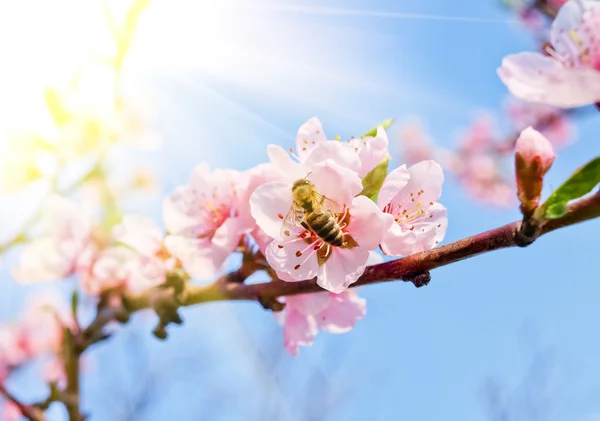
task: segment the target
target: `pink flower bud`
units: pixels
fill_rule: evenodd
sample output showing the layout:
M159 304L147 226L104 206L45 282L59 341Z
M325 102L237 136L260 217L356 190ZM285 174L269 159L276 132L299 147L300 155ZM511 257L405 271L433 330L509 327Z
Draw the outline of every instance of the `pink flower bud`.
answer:
M515 163L518 194L519 199L522 205L521 207L524 214L532 212L539 204L541 194L543 185L543 178L552 165L555 157L552 145L541 133L530 127L522 131L516 143Z

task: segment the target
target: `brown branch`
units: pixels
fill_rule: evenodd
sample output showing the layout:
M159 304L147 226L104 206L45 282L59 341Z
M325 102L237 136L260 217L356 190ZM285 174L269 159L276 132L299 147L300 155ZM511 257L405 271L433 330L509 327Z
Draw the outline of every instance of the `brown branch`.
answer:
M6 389L4 385L0 383L0 393L3 397L17 406L24 417L31 421L44 421L46 419L42 410L31 405L24 404L18 400Z
M521 229L521 222L517 221L489 231L479 234L433 249L388 262L368 267L359 279L352 287L397 280L412 282L419 286L428 282L428 271L465 259L495 250L518 246L523 247L528 245L536 238L526 238ZM180 306L188 306L207 302L229 300L251 300L255 301L273 299L283 296L323 291L316 283L316 279L293 283L276 280L272 282L252 285L228 281L229 274L212 284L205 286L187 285L184 297L180 301ZM600 216L600 192L591 196L577 201L568 206L568 211L563 217L549 221L536 233L536 237L566 226L573 225ZM152 296L157 292L155 288L141 294L124 296L125 307L131 312L151 307Z
M246 284L242 281L260 268L255 266L251 270L241 269L225 275L212 284L202 286L185 284L184 290L178 292L169 287L156 287L139 294L124 294L117 305L100 306L95 320L75 339L79 341L78 356L88 347L99 340L107 337L102 331L108 323L115 321L125 322L128 318L122 316L144 309L154 308L161 319L161 333L165 335L164 328L170 322L175 322L172 317L178 318L176 311L178 307L228 300L244 300L257 301L264 307L277 311L283 309L277 300L278 297L307 293L322 292L315 279L291 283L275 279L271 282L251 285ZM557 229L600 217L600 191L588 197L578 200L568 206L568 212L560 218L549 221L531 233L518 221L426 251L388 262L368 267L358 281L349 287L354 287L398 280L412 283L418 287L425 285L429 282L431 270L488 252L511 247L524 247L530 244L538 237Z

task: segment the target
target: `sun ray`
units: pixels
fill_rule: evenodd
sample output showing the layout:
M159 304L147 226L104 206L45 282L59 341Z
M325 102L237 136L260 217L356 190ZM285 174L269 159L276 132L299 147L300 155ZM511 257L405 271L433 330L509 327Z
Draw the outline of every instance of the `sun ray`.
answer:
M421 13L397 12L388 12L353 9L326 8L322 7L298 6L253 5L251 6L246 5L243 7L254 8L263 8L267 10L276 12L295 13L326 15L371 17L406 20L450 21L460 22L483 23L512 24L517 24L520 22L515 19L494 19L477 17L441 15Z

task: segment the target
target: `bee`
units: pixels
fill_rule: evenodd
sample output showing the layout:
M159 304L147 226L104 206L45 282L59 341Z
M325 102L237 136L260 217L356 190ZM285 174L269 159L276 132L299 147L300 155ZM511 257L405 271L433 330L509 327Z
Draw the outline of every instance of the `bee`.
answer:
M305 178L295 181L292 187L292 205L283 222L281 229L282 235L289 236L291 232L297 225L301 225L305 228L310 230L328 245L328 249L332 246L344 246L344 234L341 226L336 217L343 210L336 202L317 192L315 185Z

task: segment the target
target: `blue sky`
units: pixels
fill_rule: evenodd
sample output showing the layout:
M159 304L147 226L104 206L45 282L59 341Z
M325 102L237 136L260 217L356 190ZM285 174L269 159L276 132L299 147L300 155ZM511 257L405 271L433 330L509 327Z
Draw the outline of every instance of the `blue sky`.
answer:
M550 234L527 249L502 250L433 271L431 285L420 289L400 282L360 288L360 295L367 299L368 315L349 333L342 335L319 334L313 347L303 348L296 359L283 353L281 331L271 315L252 303L218 303L183 310L185 326L170 328L171 339L163 344L150 336L151 316L139 316L115 338L91 352L90 373L84 383L84 407L96 412L92 420L127 419L236 420L240 419L315 420L486 420L484 386L489 378L500 383L520 416L506 420L558 420L589 421L600 409L597 397L600 392L600 316L596 305L600 287L593 263L600 250L596 237L600 224L598 220ZM136 60L128 73L131 88L150 93L157 110L154 128L165 140L162 152L137 154L134 159L156 165L164 193L186 181L192 166L204 161L215 167L248 168L265 160L267 143L290 146L298 126L312 116L319 116L328 135L355 136L385 118L419 115L436 141L450 146L456 130L466 126L480 108L497 108L508 92L494 73L504 54L535 48L529 37L494 0L474 1L287 0L255 7L239 10L215 37L229 40L220 51L231 52L221 64L221 55L202 57L207 40L195 38L192 27L182 27L177 47L191 60L172 65L157 61ZM442 200L450 212L446 243L515 220L519 215L517 209L501 210L473 203L451 179L446 180ZM597 117L593 114L577 122L577 142L560 153L546 183L555 187L587 159L600 153ZM8 281L9 258L4 265L5 318L19 310L25 292ZM160 199L128 200L129 209L160 218ZM138 419L123 415L138 397L143 404ZM24 393L35 393L26 383L20 386ZM316 13L312 7L327 8L327 13ZM155 30L150 19L143 31ZM396 154L394 165L403 163Z

